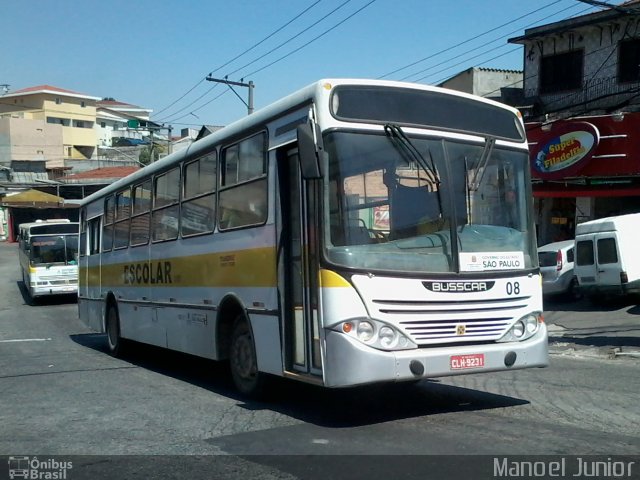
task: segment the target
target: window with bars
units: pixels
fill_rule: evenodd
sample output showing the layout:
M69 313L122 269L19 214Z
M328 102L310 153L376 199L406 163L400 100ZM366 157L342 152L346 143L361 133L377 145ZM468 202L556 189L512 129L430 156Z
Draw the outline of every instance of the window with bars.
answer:
M583 50L576 50L574 51L542 57L540 67L540 94L549 94L572 90L576 90L582 88L584 54Z
M632 39L619 42L618 73L618 79L619 83L635 82L640 81L640 39Z

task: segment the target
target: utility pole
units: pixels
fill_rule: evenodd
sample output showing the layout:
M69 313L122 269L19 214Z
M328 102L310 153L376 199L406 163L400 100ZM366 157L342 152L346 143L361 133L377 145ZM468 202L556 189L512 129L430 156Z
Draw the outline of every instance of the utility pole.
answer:
M210 75L205 78L209 81L226 84L233 92L247 107L248 115L252 114L254 111L254 90L255 86L252 80L247 83L242 82L242 78L240 82L230 81L226 79L220 79L214 78ZM248 102L245 102L232 87L233 86L248 87Z

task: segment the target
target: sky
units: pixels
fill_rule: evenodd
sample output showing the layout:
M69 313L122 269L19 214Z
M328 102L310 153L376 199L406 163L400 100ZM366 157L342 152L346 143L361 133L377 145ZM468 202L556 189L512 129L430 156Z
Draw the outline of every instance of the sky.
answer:
M0 48L0 84L9 84L10 91L46 84L102 98L108 97L154 110L150 119L173 127L173 131L205 125L225 125L246 115L247 88L233 87L237 95L223 84L207 81L206 76L255 83L254 102L256 110L317 80L330 77L379 78L436 84L472 66L522 70L523 48L506 40L524 34L525 29L600 10L577 0L190 0L1 0L0 11L4 31Z

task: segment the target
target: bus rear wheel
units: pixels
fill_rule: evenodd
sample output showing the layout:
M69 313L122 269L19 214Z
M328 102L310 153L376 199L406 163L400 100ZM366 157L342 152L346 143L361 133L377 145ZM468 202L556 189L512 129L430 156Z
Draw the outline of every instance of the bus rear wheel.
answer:
M108 344L109 353L115 357L121 357L124 352L124 348L125 340L120 335L120 327L118 311L116 305L110 305L107 312L106 321L107 344Z
M252 333L248 323L244 316L240 315L235 321L231 337L231 341L229 353L229 360L231 375L234 383L239 392L250 397L260 397L264 390L265 374L258 371L257 364L257 359L254 341Z

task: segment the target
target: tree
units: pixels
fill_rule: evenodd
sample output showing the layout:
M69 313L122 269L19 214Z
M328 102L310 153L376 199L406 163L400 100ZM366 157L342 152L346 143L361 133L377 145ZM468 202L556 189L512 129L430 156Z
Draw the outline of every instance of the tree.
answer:
M158 160L161 153L165 152L165 147L161 145L152 144L143 148L139 155L139 162L145 165L147 165Z

